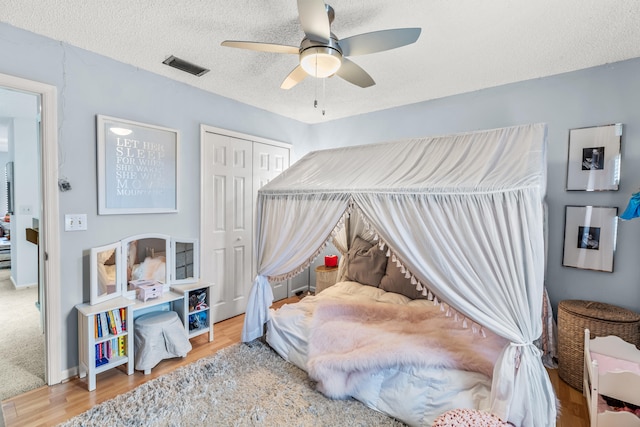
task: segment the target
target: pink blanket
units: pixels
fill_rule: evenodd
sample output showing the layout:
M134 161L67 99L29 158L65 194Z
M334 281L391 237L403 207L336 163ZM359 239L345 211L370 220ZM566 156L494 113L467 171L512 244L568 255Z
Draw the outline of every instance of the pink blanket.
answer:
M311 378L317 382L318 390L331 398L343 398L353 395L361 381L380 370L407 365L418 367L451 368L479 372L491 378L495 361L508 341L486 330L486 338L463 327L462 321L447 317L435 307L433 309L381 303L363 303L326 301L318 303L314 312L311 324L307 370Z
M600 374L611 372L618 372L627 371L635 374L640 375L640 365L634 362L591 351L591 359L597 360Z

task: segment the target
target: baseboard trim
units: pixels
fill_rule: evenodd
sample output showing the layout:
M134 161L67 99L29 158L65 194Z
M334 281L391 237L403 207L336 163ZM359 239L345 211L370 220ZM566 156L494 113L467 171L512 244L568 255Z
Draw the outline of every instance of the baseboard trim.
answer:
M65 382L69 380L78 376L79 371L77 366L61 371L61 374L62 378L61 382Z

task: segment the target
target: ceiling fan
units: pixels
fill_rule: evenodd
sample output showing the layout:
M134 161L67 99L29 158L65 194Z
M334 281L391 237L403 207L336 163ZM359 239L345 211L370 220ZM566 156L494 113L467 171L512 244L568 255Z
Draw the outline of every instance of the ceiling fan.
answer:
M356 35L340 40L331 31L330 27L335 15L332 7L324 4L324 0L297 0L298 12L301 25L305 35L299 46L294 46L259 42L226 40L221 43L222 46L247 49L256 51L291 54L299 55L299 63L284 80L281 89L290 89L305 79L308 75L319 78L329 77L336 75L353 84L363 88L372 86L376 83L367 72L347 57L369 54L397 48L414 43L418 38L421 32L421 28L405 28L384 30Z

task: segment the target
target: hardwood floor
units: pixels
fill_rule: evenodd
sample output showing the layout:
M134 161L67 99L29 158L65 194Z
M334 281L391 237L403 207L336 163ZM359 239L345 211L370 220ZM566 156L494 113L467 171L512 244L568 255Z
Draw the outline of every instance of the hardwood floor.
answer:
M203 357L208 356L225 347L240 342L241 333L244 316L238 316L216 324L214 328L214 342L208 342L206 333L191 340L193 349L186 358L165 360L152 369L151 374L147 375L137 371L133 375L127 376L124 369L116 368L97 375L97 389L88 393L86 386L86 379L75 378L61 384L49 387L45 386L2 402L2 408L7 427L20 426L53 426L87 410L93 406L130 390L150 380ZM549 370L550 377L562 406L562 410L556 427L589 427L588 415L584 398L580 392L572 388L558 377L557 370ZM275 308L285 303L295 302L299 298L293 297L274 304Z

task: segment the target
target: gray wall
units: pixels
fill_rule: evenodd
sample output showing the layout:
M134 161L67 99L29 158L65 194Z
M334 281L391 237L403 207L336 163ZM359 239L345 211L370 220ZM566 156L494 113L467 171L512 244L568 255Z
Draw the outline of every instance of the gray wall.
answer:
M85 232L61 232L62 270L62 308L65 330L61 331L63 370L75 366L77 361L75 304L89 299L83 262L90 247L112 242L130 234L146 232L161 232L182 237L199 237L199 125L206 124L294 144L294 160L310 150L428 135L437 135L543 121L549 125L549 173L548 192L550 239L547 283L554 306L562 299L573 298L603 301L640 311L639 264L636 260L640 243L640 220L622 223L619 228L615 273L602 273L562 267L564 206L568 204L625 207L629 197L640 185L640 169L635 166L640 158L639 129L636 100L640 98L640 59L547 78L535 80L310 126L208 93L108 59L4 24L0 24L0 72L55 85L59 88L60 176L66 176L74 189L60 194L61 231L64 213L87 213L89 230ZM179 129L181 133L180 212L176 214L97 216L95 117L97 113ZM567 152L568 130L572 128L614 123L625 123L622 147L622 178L619 192L564 192Z
M40 171L35 162L35 167L29 167L39 155L38 145L39 124L35 117L15 117L13 121L9 139L9 159L14 162L14 179L13 192L14 210L11 216L11 279L16 287L36 286L38 282L38 246L27 240L25 230L33 226L33 218L38 218L40 210ZM30 97L34 112L38 110L38 97L31 95L22 95Z

